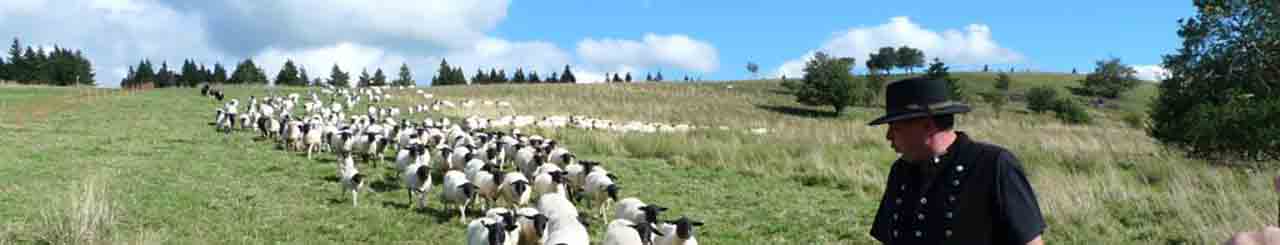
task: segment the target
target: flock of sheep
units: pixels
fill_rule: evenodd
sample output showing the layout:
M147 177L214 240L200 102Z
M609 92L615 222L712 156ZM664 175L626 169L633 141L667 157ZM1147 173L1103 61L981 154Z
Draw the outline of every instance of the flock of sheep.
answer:
M620 124L582 117L547 117L537 121L530 117L505 117L494 119L469 117L456 124L445 118L434 119L428 116L416 121L408 118L455 105L442 101L414 106L405 111L381 104L394 96L386 91L405 88L367 88L353 89L329 87L310 91L307 99L294 92L283 96L249 97L245 106L235 98L217 108L214 123L220 134L246 130L278 144L287 151L305 151L309 160L315 154L336 154L336 175L341 183L343 196L349 194L352 205L357 206L360 193L368 179L361 169L383 167L398 170L411 206L425 210L432 189L439 188L439 200L449 213L456 209L459 221L467 225L467 244L547 244L590 245L586 219L591 216L610 221L605 228L603 244L697 244L693 229L703 223L683 216L674 220L658 220L667 207L645 203L636 197L620 198L618 179L598 161L581 160L556 140L537 135L522 134L519 128L527 126L603 129L630 132L677 132L691 130L691 125ZM201 93L223 101L223 92L217 89L202 88ZM474 208L485 212L468 222L467 210ZM384 164L387 151L394 152L394 164ZM443 176L440 186L433 185L433 175ZM588 212L580 212L575 204L583 204ZM498 106L510 106L507 102L486 103ZM431 95L418 91L422 98L431 99ZM294 114L297 105L303 106L300 114ZM355 112L357 107L365 107L364 113Z

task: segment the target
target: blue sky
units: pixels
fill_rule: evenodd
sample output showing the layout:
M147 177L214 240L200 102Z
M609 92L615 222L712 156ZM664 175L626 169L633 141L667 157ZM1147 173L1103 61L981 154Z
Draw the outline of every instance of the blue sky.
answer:
M1091 70L1095 60L1115 56L1149 74L1158 70L1161 55L1173 52L1179 44L1176 20L1194 15L1190 1L937 1L916 4L897 1L687 1L659 0L613 1L570 0L532 1L480 0L362 1L302 1L71 0L55 2L60 8L48 0L10 0L0 3L0 33L39 46L58 45L82 49L94 60L99 83L112 87L138 59L168 60L171 65L191 56L204 63L219 62L229 66L246 57L253 57L272 76L286 59L305 65L313 77L324 76L335 63L348 71L380 67L391 71L404 62L413 67L419 81L425 84L442 57L461 67L469 74L478 68L533 69L548 73L570 63L582 77L597 78L604 73L632 72L637 76L660 69L669 80L689 73L707 80L741 79L749 76L744 67L749 60L761 65L761 76L798 75L799 66L811 51L821 51L865 60L866 51L880 46L910 44L924 49L929 57L940 57L958 69L975 69L983 64L1048 71Z

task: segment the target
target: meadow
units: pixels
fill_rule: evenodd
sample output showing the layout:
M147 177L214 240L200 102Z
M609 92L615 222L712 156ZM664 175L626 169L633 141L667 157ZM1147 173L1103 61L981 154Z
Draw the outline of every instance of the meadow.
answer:
M454 244L463 242L465 229L434 200L426 211L408 210L408 197L387 167L372 170L374 192L363 195L360 207L351 208L333 177L333 155L327 154L312 160L296 152L284 152L246 132L222 136L210 125L217 102L199 95L198 89L172 88L132 92L109 89L40 87L0 85L0 146L0 208L0 243L105 243L112 244L263 243L320 244L343 243L396 244L409 243ZM671 207L668 219L684 215L707 222L696 233L703 244L875 244L868 232L891 162L897 157L886 143L885 128L865 126L884 109L857 106L835 116L827 108L798 105L776 81L755 80L702 83L495 85L421 88L441 100L509 100L511 108L486 106L442 111L435 116L580 115L623 121L683 123L709 127L684 134L625 134L601 131L528 129L562 141L583 159L598 159L619 175L624 195ZM998 110L975 102L975 112L959 117L958 128L977 139L1006 146L1023 161L1049 225L1044 240L1054 244L1203 244L1224 241L1233 231L1254 230L1274 220L1273 169L1214 163L1189 158L1147 136L1141 124L1124 119L1142 114L1157 90L1149 83L1128 94L1113 107L1089 109L1097 122L1087 125L1062 124L1051 115L1031 113L1018 101ZM1015 94L1037 85L1072 86L1084 76L1052 73L1016 73L1012 87ZM227 87L228 96L239 98L270 93L305 92L305 88L240 87ZM965 84L981 91L990 87L995 73L954 73ZM428 103L411 90L402 90L391 103L402 106ZM598 240L604 222L593 220L592 235ZM754 128L767 128L768 134L749 133Z

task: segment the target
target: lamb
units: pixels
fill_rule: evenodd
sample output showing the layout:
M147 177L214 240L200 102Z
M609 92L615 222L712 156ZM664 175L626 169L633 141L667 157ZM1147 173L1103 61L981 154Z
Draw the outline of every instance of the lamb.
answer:
M520 245L537 245L541 243L547 229L548 217L542 214L535 208L521 208L516 210L517 222L520 228L518 243Z
M561 218L549 218L545 240L544 244L567 245L589 245L589 235L586 226L577 219Z
M619 200L616 203L615 219L626 219L636 223L645 222L652 224L656 224L658 222L657 218L661 212L668 210L668 208L646 203L637 198L632 197Z
M443 186L444 190L441 194L441 198L445 205L445 209L449 209L451 205L457 205L460 215L460 222L466 223L466 208L471 205L475 198L477 186L469 181L464 173L456 170L452 170L445 173L444 177Z
M318 151L321 147L323 140L324 126L317 122L307 124L303 125L304 137L304 141L306 146L308 159L312 159L312 151Z
M503 177L503 181L499 188L501 200L513 206L522 206L527 205L530 197L530 182L526 179L524 175L518 172L509 172Z
M495 202L499 196L498 190L504 176L499 170L497 165L489 164L483 164L479 171L470 176L470 181L477 186L477 191L483 202L481 202L482 208L488 208L489 205Z
M466 163L472 159L474 155L469 147L464 145L465 146L454 146L454 148L450 158L448 158L446 169L450 170L454 170L463 169Z
M515 211L504 208L494 208L486 211L485 219L486 218L500 222L504 224L501 230L507 239L503 244L516 245L518 241L517 239L520 235L521 229L519 219Z
M645 223L635 223L625 219L616 219L609 223L607 227L605 237L602 244L607 245L654 245L654 235L662 236L663 234L649 224Z
M353 207L358 207L358 191L364 187L364 180L365 176L356 169L352 157L348 154L340 163L338 176L343 186L343 190L350 193Z
M542 173L536 176L533 183L534 195L541 195L549 193L559 193L564 195L568 195L565 183L566 181L565 175L568 173L558 170L553 170ZM545 164L548 165L555 166L551 164Z
M401 149L398 153L396 158L397 170L403 171L409 166L417 164L430 164L425 159L425 146L417 143L413 143Z
M406 170L402 174L402 179L404 180L410 199L410 203L414 202L415 196L417 201L417 208L422 209L426 208L427 198L427 194L430 190L432 186L432 181L430 171L430 166L423 163L415 163L406 167Z
M693 227L703 225L703 222L692 220L683 216L680 219L666 222L662 224L658 227L659 232L659 237L655 244L662 245L697 245L698 243L694 235Z
M507 225L506 223L486 217L482 217L475 220L468 224L467 233L467 245L501 245L508 244L509 238L507 237L508 233L503 231Z
M590 201L588 207L595 206L598 210L601 220L606 220L606 214L611 202L618 200L617 195L620 187L613 181L616 177L605 171L595 171L587 175L584 183L584 187L582 196L586 197Z
M514 159L518 169L528 177L530 178L534 178L534 169L543 163L536 161L538 156L535 148L522 144L517 144Z
M564 194L558 193L548 193L539 197L536 205L539 212L551 219L563 219L561 218L576 219L579 217L579 213L577 209Z

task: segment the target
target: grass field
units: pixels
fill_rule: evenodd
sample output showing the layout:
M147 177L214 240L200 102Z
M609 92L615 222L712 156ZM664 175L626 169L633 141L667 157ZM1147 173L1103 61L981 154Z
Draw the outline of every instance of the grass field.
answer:
M442 211L435 194L427 212L410 211L404 190L395 188L388 168L372 169L374 193L363 194L360 208L351 208L333 177L332 155L310 160L297 153L286 153L243 133L221 136L208 125L216 103L189 89L163 89L132 93L64 88L0 87L0 146L0 184L0 243L283 243L462 244L465 228ZM697 233L703 244L874 244L867 234L893 154L884 140L885 129L864 126L881 109L857 107L835 117L822 108L797 105L775 81L739 81L720 83L680 84L483 86L424 89L446 99L470 98L511 101L513 108L478 107L474 111L445 111L448 116L527 114L532 115L587 115L606 119L652 121L729 127L733 130L702 130L684 134L623 134L572 130L537 131L563 141L584 159L601 159L622 178L623 194L674 208L665 216L687 215L707 222ZM959 120L959 128L982 140L1007 146L1022 158L1050 226L1044 238L1053 244L1116 244L1217 243L1234 231L1258 228L1273 220L1274 203L1270 185L1274 170L1217 167L1163 148L1141 130L1118 121L1114 114L1138 113L1155 90L1148 84L1131 93L1119 109L1090 110L1102 119L1094 125L1062 125L1049 115L1029 114L1016 102L997 114L984 104ZM1014 91L1023 91L1033 85L1073 86L1079 76L1055 74L1015 74ZM987 88L994 74L957 73L964 83ZM227 92L236 99L267 92L260 87L234 87ZM425 103L407 90L392 103L403 105ZM744 130L762 127L772 132L757 136ZM602 222L596 220L591 230L598 239Z

